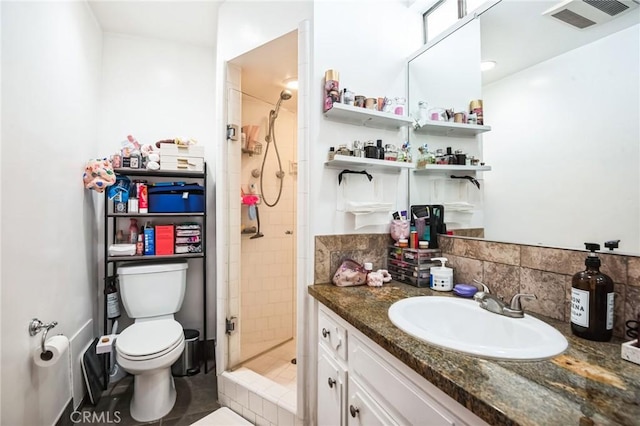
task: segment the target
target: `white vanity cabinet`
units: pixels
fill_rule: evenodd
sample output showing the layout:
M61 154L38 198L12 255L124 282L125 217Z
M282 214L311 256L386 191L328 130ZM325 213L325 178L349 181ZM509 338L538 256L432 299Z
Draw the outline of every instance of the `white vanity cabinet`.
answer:
M368 426L373 425L487 425L484 421L391 355L374 342L323 305L318 302L318 379L317 383L318 403L318 425L329 425ZM333 332L341 344L336 346L338 340L333 340L333 346L329 346ZM330 387L329 380L336 380ZM322 333L323 329L329 333Z

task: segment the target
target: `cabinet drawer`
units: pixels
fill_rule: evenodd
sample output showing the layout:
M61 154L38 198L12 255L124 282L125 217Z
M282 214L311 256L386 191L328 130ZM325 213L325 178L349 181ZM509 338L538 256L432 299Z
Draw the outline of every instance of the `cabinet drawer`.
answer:
M196 157L204 157L204 145L182 145L166 143L162 143L160 146L160 153L161 157L168 156Z
M356 381L349 377L348 382L348 393L349 397L347 403L347 419L349 426L390 426L398 424L386 411L375 402L374 398L365 391ZM415 424L428 424L421 422Z
M165 155L161 155L160 162L160 170L185 171L197 171L201 172L204 171L204 159L201 157L173 156Z
M350 338L349 362L350 378L354 377L377 401L381 401L383 408L388 411L393 418L401 424L427 424L431 426L444 425L453 426L456 422L456 417L451 415L447 410L410 382L408 378L394 368L353 334Z
M318 320L318 331L319 341L323 344L336 356L343 360L347 360L347 332L345 328L340 325L322 310L320 310Z

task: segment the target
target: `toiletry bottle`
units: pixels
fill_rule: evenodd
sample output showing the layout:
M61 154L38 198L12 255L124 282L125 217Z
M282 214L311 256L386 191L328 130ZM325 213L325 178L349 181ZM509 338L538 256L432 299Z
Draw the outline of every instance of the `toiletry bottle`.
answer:
M335 149L334 147L330 147L329 149L328 158L329 161L334 160L335 156Z
M132 244L136 244L138 239L138 231L137 220L132 218L131 220L130 218L129 235L129 243Z
M378 151L378 159L383 160L384 160L385 156L385 152L384 148L382 144L382 140L381 139L377 139L379 140L376 140L376 144Z
M453 272L452 268L446 267L445 264L448 259L443 257L441 258L432 258L433 263L437 261L441 262L441 266L432 266L430 269L430 277L431 281L430 286L432 290L443 291L453 291Z
M116 284L117 276L111 276L107 278L105 284L105 295L107 303L107 317L110 319L115 319L121 316L120 312L119 301L119 296Z
M585 243L586 249L591 252L585 260L586 270L577 273L572 278L571 301L571 328L574 335L593 341L608 341L612 338L614 314L614 287L612 279L599 271L601 263L595 252L600 249L600 245L593 243Z
M136 255L143 255L144 253L144 238L142 233L141 232L138 236L138 239L136 245Z

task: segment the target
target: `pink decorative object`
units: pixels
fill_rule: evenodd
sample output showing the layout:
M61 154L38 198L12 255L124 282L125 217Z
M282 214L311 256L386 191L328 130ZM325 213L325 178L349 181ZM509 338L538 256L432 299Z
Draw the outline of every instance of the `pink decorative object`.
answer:
M84 185L86 189L91 189L101 193L108 187L114 184L116 180L116 177L110 160L104 158L102 159L91 160L87 162L83 176Z
M410 221L405 219L393 219L390 225L390 234L393 239L397 242L401 239L405 239L409 237L410 233Z

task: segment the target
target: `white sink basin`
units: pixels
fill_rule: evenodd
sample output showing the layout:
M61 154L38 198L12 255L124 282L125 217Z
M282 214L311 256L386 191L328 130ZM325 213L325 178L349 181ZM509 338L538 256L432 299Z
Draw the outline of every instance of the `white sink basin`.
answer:
M392 323L403 331L423 341L441 347L485 358L508 360L541 360L561 354L568 347L568 342L562 334L554 328L539 320L526 314L523 318L510 318L484 310L473 300L450 297L425 296L403 299L393 304L387 312Z

